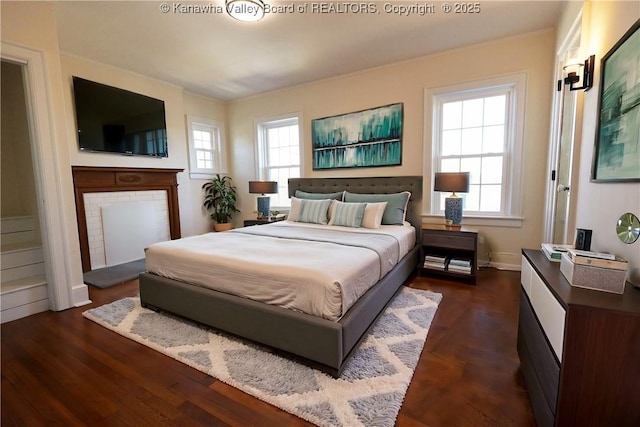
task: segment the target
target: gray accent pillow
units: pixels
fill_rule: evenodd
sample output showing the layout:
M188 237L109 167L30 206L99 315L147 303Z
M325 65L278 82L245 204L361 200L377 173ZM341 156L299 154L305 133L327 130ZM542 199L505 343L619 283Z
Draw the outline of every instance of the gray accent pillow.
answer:
M310 193L299 190L296 190L294 196L295 197L301 199L308 199L312 200L325 199L330 199L342 201L343 197L344 191L337 192L333 193Z
M364 194L345 192L344 199L345 202L370 203L383 202L387 202L382 219L382 225L404 225L406 215L406 211L411 192L405 191L406 192L387 194Z

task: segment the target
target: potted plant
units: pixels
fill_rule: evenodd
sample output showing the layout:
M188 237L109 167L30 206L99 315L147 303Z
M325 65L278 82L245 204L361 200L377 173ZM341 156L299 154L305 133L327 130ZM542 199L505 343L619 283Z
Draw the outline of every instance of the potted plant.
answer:
M236 191L236 187L232 185L230 176L217 174L212 179L201 186L205 193L204 198L203 205L210 213L211 218L215 221L214 227L215 231L224 231L232 228L230 221L233 214L240 211L236 208L237 195Z

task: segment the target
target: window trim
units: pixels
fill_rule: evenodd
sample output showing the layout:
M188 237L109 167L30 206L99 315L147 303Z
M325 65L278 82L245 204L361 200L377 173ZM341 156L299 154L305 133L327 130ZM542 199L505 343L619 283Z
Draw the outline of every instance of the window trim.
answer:
M226 141L223 122L216 120L193 116L186 114L188 148L189 154L189 177L192 179L211 179L216 173L225 174L228 172L228 167ZM217 149L212 150L214 153L214 164L212 168L198 168L197 163L196 152L194 140L194 126L209 128L213 133L217 133L218 145Z
M298 129L299 153L299 162L298 166L300 171L300 177L304 176L305 170L304 171L305 146L303 137L304 133L303 128L303 113L299 111L297 112L288 113L272 116L265 116L254 118L255 140L255 176L260 180L266 179L265 170L262 161L265 157L264 133L270 123L285 123L289 121L297 120ZM277 205L271 205L272 210L280 210L289 211L290 205L281 206Z
M508 143L506 163L504 170L503 184L507 186L503 195L504 207L503 212L497 215L493 213L485 215L465 215L465 224L474 225L482 225L521 226L523 220L522 215L523 177L521 171L523 166L524 130L527 72L523 71L484 79L480 79L459 84L424 89L424 110L423 175L428 184L423 187L423 216L427 218L442 218L442 214L436 204L436 194L432 191L434 175L438 168L436 163L439 146L433 142L438 138L439 127L437 107L439 100L456 97L464 94L473 95L474 92L484 94L494 89L511 87L512 95L509 102L513 103L508 131Z

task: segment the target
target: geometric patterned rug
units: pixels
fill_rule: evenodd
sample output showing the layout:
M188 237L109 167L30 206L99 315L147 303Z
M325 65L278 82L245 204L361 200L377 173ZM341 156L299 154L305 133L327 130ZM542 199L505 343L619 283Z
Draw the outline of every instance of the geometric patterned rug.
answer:
M273 353L269 349L194 323L162 313L158 313L141 307L139 298L127 298L83 312L83 316L105 327L177 360L262 400L319 426L393 426L396 419L426 340L427 334L442 296L433 292L403 287L361 343L345 366L340 378L336 379L324 373Z

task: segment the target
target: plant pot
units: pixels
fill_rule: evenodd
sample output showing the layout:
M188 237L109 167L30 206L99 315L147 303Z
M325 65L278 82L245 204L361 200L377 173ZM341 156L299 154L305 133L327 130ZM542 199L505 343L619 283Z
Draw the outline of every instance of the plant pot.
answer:
M232 223L215 223L214 225L214 229L216 232L220 232L229 230L233 228Z

